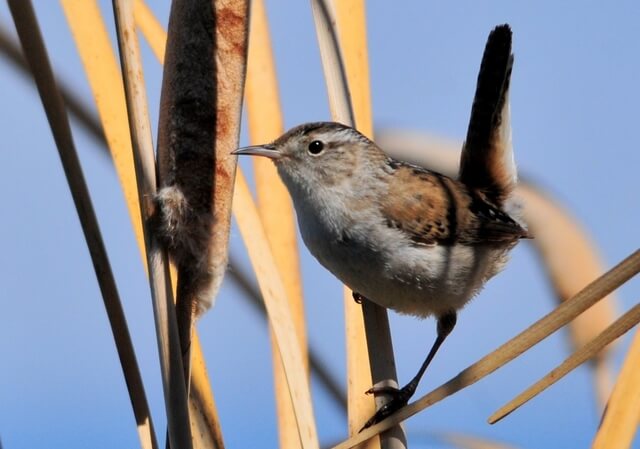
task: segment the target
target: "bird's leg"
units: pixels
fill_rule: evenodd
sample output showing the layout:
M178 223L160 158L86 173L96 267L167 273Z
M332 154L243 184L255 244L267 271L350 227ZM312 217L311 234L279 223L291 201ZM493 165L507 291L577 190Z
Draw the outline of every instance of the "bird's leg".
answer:
M361 431L383 420L405 406L413 395L423 375L440 347L455 326L457 318L456 312L453 311L439 317L437 321L437 337L425 360L421 366L418 372L410 382L401 389L388 386L373 387L366 392L368 394L386 394L392 396L391 401L384 405L377 411L373 417L366 422Z

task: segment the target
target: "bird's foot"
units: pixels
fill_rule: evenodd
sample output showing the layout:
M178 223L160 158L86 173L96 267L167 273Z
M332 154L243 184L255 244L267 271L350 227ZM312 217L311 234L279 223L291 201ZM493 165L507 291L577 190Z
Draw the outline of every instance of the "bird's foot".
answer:
M369 427L382 421L396 412L405 406L413 395L416 389L417 384L411 382L401 389L389 386L375 386L364 392L367 394L373 394L375 395L382 394L390 396L391 400L382 406L365 424L360 430L360 432Z

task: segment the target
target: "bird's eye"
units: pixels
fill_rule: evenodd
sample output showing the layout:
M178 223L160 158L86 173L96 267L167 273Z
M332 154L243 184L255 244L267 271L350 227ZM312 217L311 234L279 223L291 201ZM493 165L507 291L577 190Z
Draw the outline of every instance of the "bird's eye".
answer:
M314 140L309 144L308 149L309 153L316 155L323 151L324 146L323 142L322 142L318 140Z

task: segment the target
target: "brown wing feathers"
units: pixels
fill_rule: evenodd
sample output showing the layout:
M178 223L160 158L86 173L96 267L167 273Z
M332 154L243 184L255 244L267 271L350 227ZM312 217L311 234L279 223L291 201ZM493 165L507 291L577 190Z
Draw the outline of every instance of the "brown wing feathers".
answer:
M387 226L406 232L407 237L418 244L430 245L434 244L449 245L456 243L473 245L511 242L528 235L526 231L506 213L469 191L464 184L442 175L399 162L393 178L389 183L388 195L384 199L381 210Z

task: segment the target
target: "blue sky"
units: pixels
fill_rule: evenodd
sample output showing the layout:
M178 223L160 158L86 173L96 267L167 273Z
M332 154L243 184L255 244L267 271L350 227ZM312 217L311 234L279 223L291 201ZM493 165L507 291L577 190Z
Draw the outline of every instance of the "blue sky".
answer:
M374 122L379 127L403 127L461 140L465 133L479 65L487 33L497 24L508 22L513 27L515 60L511 96L514 145L519 168L568 207L593 237L608 268L640 246L638 200L640 185L637 135L640 69L637 25L640 21L640 4L631 0L616 2L528 2L368 2L368 28ZM31 83L1 59L0 64L0 129L4 138L0 155L0 185L5 193L1 230L0 285L0 437L5 448L79 448L136 447L138 443L129 403L91 263L42 107ZM456 430L499 439L523 448L588 447L598 423L587 369L582 367L521 410L493 427L485 419L498 407L564 359L569 348L562 331L490 377L405 423L413 447L430 447L429 432ZM198 324L228 448L277 446L272 390L271 359L267 326L227 280L213 309ZM552 293L530 246L522 243L513 253L512 262L461 314L455 330L423 380L418 393L428 392L553 308ZM106 157L91 137L75 125L75 137L129 321L157 429L164 428L162 397L149 293L117 179ZM286 126L330 118L309 2L267 0ZM344 380L343 318L339 284L305 251L302 261L310 341L331 371ZM36 0L35 5L53 63L64 82L91 104L92 97L59 2ZM399 375L403 384L413 375L435 336L435 323L390 314ZM314 382L315 409L322 443L336 442L346 435L344 416ZM143 46L152 122L156 122L162 70L147 47ZM619 310L627 310L640 296L637 279L618 291ZM246 263L247 259L237 228L232 229L232 255ZM168 17L168 0L149 3L165 25ZM13 32L8 8L0 5L0 25ZM615 351L614 364L618 368L629 338ZM113 32L110 1L100 2Z

